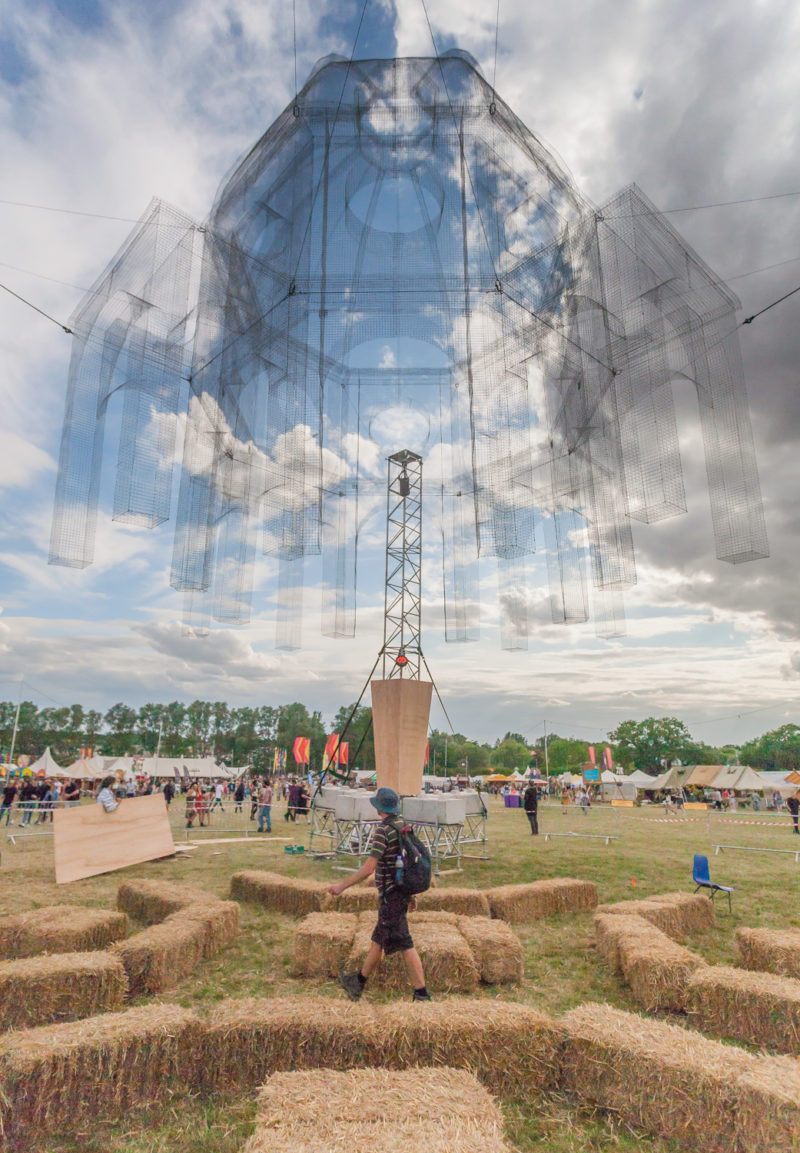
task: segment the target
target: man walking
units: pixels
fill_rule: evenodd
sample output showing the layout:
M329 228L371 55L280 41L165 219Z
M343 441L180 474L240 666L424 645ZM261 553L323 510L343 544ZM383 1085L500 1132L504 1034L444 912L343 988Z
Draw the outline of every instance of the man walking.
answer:
M266 778L259 797L260 804L258 822L258 832L264 832L264 824L266 824L266 832L271 833L271 807L273 795L273 790L269 778Z
M396 820L399 810L400 798L394 790L382 786L369 801L381 815L381 823L375 831L369 858L350 878L329 886L328 893L336 897L346 889L374 874L379 896L378 922L372 935L370 947L359 972L340 974L340 983L351 1000L359 1000L369 977L379 964L383 956L401 952L414 990L413 1001L429 1001L422 964L409 932L407 915L412 899L399 888L396 882L397 861L401 850L400 839Z
M800 812L800 790L797 790L794 794L788 797L786 803L792 819L794 834L800 834L800 828L798 827Z
M224 788L221 782L217 782L215 786L215 798L210 811L218 807L224 812L224 807L222 801Z
M538 790L534 781L530 780L526 788L523 798L523 805L530 824L532 835L538 835Z

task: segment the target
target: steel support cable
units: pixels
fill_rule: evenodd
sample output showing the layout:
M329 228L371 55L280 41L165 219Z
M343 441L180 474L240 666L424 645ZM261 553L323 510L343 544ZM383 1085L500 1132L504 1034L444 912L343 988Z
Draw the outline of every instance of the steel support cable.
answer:
M741 325L749 325L758 317L764 313L795 294L800 291L800 285L790 291L741 322Z
M362 688L361 692L342 729L335 747L329 764L337 764L339 752L344 736L346 735L369 685L373 675L384 653L384 647L382 644L373 666ZM328 770L323 768L320 774L320 778L314 794L315 798L319 793Z
M67 335L72 335L73 331L66 325L59 321L24 297L14 291L4 284L0 283L0 288L14 297L30 308L56 325Z
M442 699L423 652L420 649L420 654L423 664L432 684L438 700L447 721L450 727L451 734L455 736L455 731Z
M673 214L710 209L714 208L762 202L800 196L800 190L788 192L721 202L716 202L705 204L667 209L646 210L641 212L613 214L606 217L610 219L621 219L642 216L666 214Z

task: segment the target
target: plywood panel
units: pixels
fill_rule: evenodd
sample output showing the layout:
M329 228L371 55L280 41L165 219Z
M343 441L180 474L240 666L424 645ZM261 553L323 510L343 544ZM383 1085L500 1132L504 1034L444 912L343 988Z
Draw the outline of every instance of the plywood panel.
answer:
M403 679L373 680L371 686L377 787L391 787L402 796L415 795L421 791L432 690L431 682Z
M143 797L123 799L115 811L108 814L100 804L87 804L54 812L55 880L60 884L171 855L175 850L163 794L153 794Z

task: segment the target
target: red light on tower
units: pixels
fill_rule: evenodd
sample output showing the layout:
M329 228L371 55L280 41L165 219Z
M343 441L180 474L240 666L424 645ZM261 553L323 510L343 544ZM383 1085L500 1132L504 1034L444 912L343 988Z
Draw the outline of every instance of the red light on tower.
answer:
M408 659L404 652L401 651L397 656L395 660L395 664L402 667L408 664Z

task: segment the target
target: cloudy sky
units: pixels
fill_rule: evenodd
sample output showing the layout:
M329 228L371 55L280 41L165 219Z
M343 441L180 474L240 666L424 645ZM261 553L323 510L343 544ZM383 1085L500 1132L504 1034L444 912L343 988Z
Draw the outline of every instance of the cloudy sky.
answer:
M202 221L224 176L292 98L295 78L291 5L243 0L157 4L150 0L7 0L0 13L0 282L63 324L155 195ZM559 155L586 196L598 203L635 181L742 300L742 320L800 284L800 7L784 0L745 4L739 0L564 0L555 6L500 0L496 90L535 134ZM600 738L623 719L677 714L699 740L742 740L799 717L795 704L800 680L800 604L797 594L800 451L800 292L740 330L771 547L770 559L734 567L715 561L696 405L686 384L676 386L689 515L648 527L635 525L639 583L627 596L627 637L598 641L592 626L539 625L525 653L500 650L492 564L482 570L483 631L477 644L444 645L438 573L426 575L424 646L455 728L483 740L510 730ZM252 624L199 638L183 635L181 597L169 589L170 526L148 533L99 519L97 562L84 572L47 566L49 526L71 341L56 324L0 291L0 491L0 697L13 698L24 674L24 695L41 706L79 701L104 710L116 701L224 699L235 705L303 700L328 715L357 696L382 638L382 589L374 580L360 589L358 636L349 642L321 639L313 610L306 611L302 648L291 654L275 651L273 621L257 600ZM431 37L420 0L369 0L355 56L432 55ZM319 56L351 53L362 4L296 1L297 77L301 85ZM469 0L429 0L428 10L438 48L468 49L490 81L495 71L495 7Z

